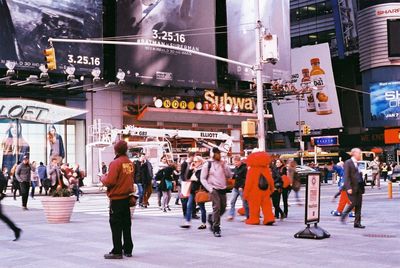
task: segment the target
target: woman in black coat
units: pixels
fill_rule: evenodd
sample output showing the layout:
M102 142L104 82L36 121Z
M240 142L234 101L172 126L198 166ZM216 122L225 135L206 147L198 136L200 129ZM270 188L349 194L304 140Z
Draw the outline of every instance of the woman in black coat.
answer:
M176 166L174 163L170 164L166 167L160 170L156 175L156 180L160 180L159 190L162 191L162 209L164 212L171 211L169 204L171 197L171 193L173 188L174 174L175 169L176 171Z
M281 159L277 159L273 164L272 169L272 174L275 186L275 190L271 195L273 203L275 214L275 218L280 218L282 219L286 217L285 213L284 213L280 207L280 201L282 193L283 186L282 175L282 169L284 168L284 164Z

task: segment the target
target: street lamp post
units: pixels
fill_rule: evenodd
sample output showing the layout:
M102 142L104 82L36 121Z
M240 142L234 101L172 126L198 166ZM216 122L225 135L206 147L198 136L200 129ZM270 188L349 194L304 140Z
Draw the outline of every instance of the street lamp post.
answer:
M255 0L255 4L256 26L255 34L256 40L256 63L255 67L256 75L257 104L258 129L258 146L260 150L265 151L265 133L264 110L263 94L262 71L262 62L261 39L261 32L262 24L260 19L259 4L259 0Z

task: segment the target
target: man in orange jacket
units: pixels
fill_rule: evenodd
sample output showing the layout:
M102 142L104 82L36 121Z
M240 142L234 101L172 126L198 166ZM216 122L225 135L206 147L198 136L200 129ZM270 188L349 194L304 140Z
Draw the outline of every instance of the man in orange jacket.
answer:
M246 186L244 189L244 199L248 201L249 209L249 219L246 220L246 224L251 224L256 225L260 224L260 207L262 208L263 216L263 224L272 226L275 220L272 210L272 205L270 196L273 191L274 193L274 183L269 166L271 160L269 155L265 152L257 152L250 154L246 161L247 166L249 167L246 178ZM262 174L266 180L267 184L266 189L261 189L260 184L260 178Z
M134 169L133 164L126 155L128 147L126 141L119 141L114 147L114 149L116 156L109 166L109 173L104 175L101 179L103 185L107 187L107 194L110 200L110 218L109 220L112 233L113 247L110 253L104 255L104 259L122 259L122 252L127 257L132 257L133 244L131 236L131 219L129 201L129 195L134 192L133 185L133 179ZM122 235L124 244L122 244Z

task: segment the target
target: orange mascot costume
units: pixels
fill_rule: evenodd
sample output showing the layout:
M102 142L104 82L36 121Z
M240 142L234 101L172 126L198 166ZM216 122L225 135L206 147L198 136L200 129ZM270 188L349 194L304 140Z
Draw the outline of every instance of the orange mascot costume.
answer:
M247 166L249 167L246 178L246 184L244 190L244 199L247 200L249 207L249 217L246 221L246 224L251 224L256 225L260 224L260 207L262 208L263 216L263 224L268 225L272 225L275 220L272 209L272 204L270 196L274 189L274 183L269 166L271 160L269 155L265 152L257 152L249 155L246 161ZM261 174L267 179L268 187L266 190L261 190L259 187L259 181Z

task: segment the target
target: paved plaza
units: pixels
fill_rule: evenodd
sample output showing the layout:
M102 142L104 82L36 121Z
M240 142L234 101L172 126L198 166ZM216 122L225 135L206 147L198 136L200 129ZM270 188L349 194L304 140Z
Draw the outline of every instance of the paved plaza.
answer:
M71 223L55 225L47 223L40 202L41 196L28 202L29 211L21 211L20 198L16 201L9 197L2 201L4 212L24 230L19 241L13 243L13 232L0 222L0 244L1 260L0 267L69 267L186 267L359 267L399 267L400 253L400 199L399 186L395 183L394 192L394 199L388 201L386 184L381 190L368 188L364 200L362 224L366 225L366 229L354 229L350 221L345 225L341 224L338 218L330 215L330 211L337 205L330 200L338 187L330 185L322 185L321 208L321 226L331 234L331 238L322 240L295 239L293 235L304 227L304 206L297 206L291 196L290 200L289 218L283 221L277 221L276 226L248 226L241 222L242 218L238 216L234 222L227 222L225 216L222 225L222 238L215 238L209 230L198 230L199 220L194 220L192 228L187 230L178 227L183 221L180 207L173 205L171 212L165 213L153 206L147 209L136 209L132 228L135 247L132 258L125 258L121 260L105 260L102 255L108 252L112 245L107 212L107 199L104 193L85 194L80 203L76 203ZM154 194L150 204L155 204ZM211 211L210 203L206 211Z

